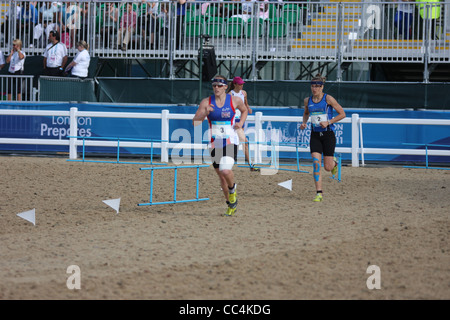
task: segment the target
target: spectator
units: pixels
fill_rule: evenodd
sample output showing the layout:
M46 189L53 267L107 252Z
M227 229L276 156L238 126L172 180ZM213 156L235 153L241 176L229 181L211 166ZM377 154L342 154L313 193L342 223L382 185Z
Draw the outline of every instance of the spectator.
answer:
M61 32L60 37L60 42L65 45L66 49L68 49L72 47L72 43L73 43L72 39L71 34L68 28L67 27ZM73 33L72 34L73 36Z
M123 51L125 51L131 39L132 34L134 33L137 21L137 12L133 11L133 7L131 3L127 3L126 6L126 12L122 16L118 32L118 47Z
M101 34L100 35L102 39L104 47L109 47L111 39L112 39L111 35L115 33L116 27L119 20L119 10L114 3L107 2L105 5L105 9L100 11L100 15L98 17L100 29Z
M35 33L35 39L37 39L37 44L39 45L44 44L44 48L48 44L49 40L49 32L53 30L60 31L57 23L58 19L58 15L60 8L62 4L59 2L53 1L55 2L47 2L42 4L42 6L39 10L40 14L43 32L42 37L36 37Z
M252 16L252 11L254 6L255 0L245 0L242 4L242 14L234 15L230 17L237 17L242 18L246 23ZM258 7L259 11L258 14L259 18L266 19L269 17L269 8L268 4L269 0L262 0Z
M91 14L89 6L89 2L85 2L80 4L79 5L79 9L77 12L77 17L80 21L80 26L79 33L77 38L74 38L74 44L76 45L77 42L84 38L85 40L88 36L89 15Z
M419 39L423 39L423 36L428 37L428 35L424 35L425 30L429 30L426 27L426 24L430 23L429 25L431 29L430 31L431 40L434 40L435 35L436 21L440 16L441 8L439 4L440 0L415 0L417 8L419 15L418 23L419 23L418 27L419 33Z
M11 75L23 75L25 58L27 56L22 51L22 41L16 38L13 42L13 48L10 54L6 59L6 63L9 63L8 73ZM12 99L12 93L17 94L17 101L21 101L22 99L21 95L22 79L15 77L10 77L8 83L8 100L11 101Z
M60 14L58 22L60 25L61 35L65 32L70 33L70 40L65 41L67 45L67 43L71 45L75 43L76 36L77 30L80 30L81 26L81 8L77 2L67 2L62 5L60 10Z
M142 0L143 3L142 6L146 5L145 14L140 15L141 23L139 24L142 29L142 33L144 34L145 42L147 41L147 34L150 33L150 48L153 49L155 41L155 31L159 31L159 22L160 22L159 18L160 6L158 2L146 0Z
M213 1L210 3L203 3L201 6L201 12L202 16L207 14L208 7L215 7L215 10L211 11L215 14L212 15L223 18L228 18L229 14L228 7L224 7L223 4L223 0L210 0ZM217 4L215 3L211 3L214 2L218 2Z
M184 33L184 23L186 12L186 4L187 0L175 0L177 1L176 8L176 19L175 40L175 49L181 49L182 45L181 44Z
M43 64L44 68L43 74L47 76L63 76L63 71L68 59L66 46L60 42L60 34L56 31L51 31L49 36L50 42L47 46L43 54L44 58Z
M18 19L20 20L19 25L21 24L21 30L18 30L20 35L25 38L25 43L29 43L32 48L32 43L34 39L34 33L35 27L38 23L39 19L39 14L36 8L36 2L25 2L23 7L19 14Z
M67 67L65 71L66 73L71 72L71 77L76 77L84 79L88 76L88 71L90 63L90 56L88 51L89 45L83 40L78 41L76 45L79 52L78 52L73 60Z
M398 4L396 13L394 19L394 23L397 28L399 36L404 39L411 39L411 27L413 19L414 7L413 0L401 0L403 3Z

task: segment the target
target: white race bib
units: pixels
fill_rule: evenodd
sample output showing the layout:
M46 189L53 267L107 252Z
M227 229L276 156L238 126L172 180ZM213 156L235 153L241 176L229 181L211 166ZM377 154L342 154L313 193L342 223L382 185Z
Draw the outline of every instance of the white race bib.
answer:
M228 139L230 136L232 132L231 122L229 121L214 121L211 123L211 127L212 137L215 139Z
M328 119L328 115L325 113L317 114L311 115L311 123L316 127L321 127L320 122L326 121L327 123Z

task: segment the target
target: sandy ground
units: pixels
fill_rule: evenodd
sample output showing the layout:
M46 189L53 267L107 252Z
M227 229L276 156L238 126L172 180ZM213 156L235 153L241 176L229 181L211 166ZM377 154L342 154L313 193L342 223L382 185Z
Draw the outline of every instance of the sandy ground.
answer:
M324 178L324 202L313 203L314 190L312 174L284 171L268 176L250 172L247 168L235 167L239 202L237 216L230 218L221 216L226 207L214 170L210 167L200 169L200 197L210 197L209 201L151 206L137 206L149 200L150 171L139 170L141 165L68 162L63 157L35 157L1 156L0 231L0 299L161 299L168 300L191 299L273 299L277 300L328 299L450 299L450 196L450 171L384 167L342 167L342 182ZM173 170L155 171L154 201L167 201L173 198ZM185 169L178 172L177 199L195 198L195 169ZM69 290L67 268L72 265L79 266L81 289ZM367 267L377 265L380 271L381 289L369 289ZM36 225L20 218L17 214L34 208L36 212ZM101 201L122 198L118 214ZM292 178L292 192L277 185Z

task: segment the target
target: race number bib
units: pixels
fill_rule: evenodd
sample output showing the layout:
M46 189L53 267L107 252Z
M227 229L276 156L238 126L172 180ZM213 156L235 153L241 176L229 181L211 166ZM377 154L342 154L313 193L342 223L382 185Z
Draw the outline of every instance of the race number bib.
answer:
M311 115L311 123L316 127L321 127L319 122L328 121L328 115L325 113L321 114L317 114Z
M227 121L213 121L211 127L212 137L215 139L227 139L230 137L232 129L231 124L231 122Z

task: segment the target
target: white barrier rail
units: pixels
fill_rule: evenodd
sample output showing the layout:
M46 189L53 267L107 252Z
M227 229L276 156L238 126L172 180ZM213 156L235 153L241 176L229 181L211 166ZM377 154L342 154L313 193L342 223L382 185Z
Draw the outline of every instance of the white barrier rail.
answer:
M197 150L206 148L206 144L200 143L187 144L169 142L169 120L174 119L191 120L194 114L170 114L169 110L164 110L160 113L107 112L97 112L79 111L75 106L68 111L0 109L0 115L37 116L59 116L70 117L70 132L78 132L78 117L119 118L152 119L161 121L161 142L153 143L153 148L161 148L161 162L169 162L169 149L178 148ZM352 118L347 117L339 123L351 123L351 147L337 147L335 152L352 154L352 166L357 168L360 164L359 158L360 154L364 165L364 154L420 155L439 156L450 156L450 150L436 149L429 150L419 149L375 148L364 148L362 125L367 124L414 125L437 125L450 126L450 120L434 119L405 119L383 118L359 118L359 114L352 114ZM71 136L68 140L48 139L0 138L0 144L60 145L65 145L69 147L69 159L77 159L77 147L84 145L88 146L117 147L119 142L113 141L105 141L81 140ZM263 121L284 122L302 122L302 116L265 116L260 112L256 112L255 115L248 115L247 120L255 122L255 141L250 146L254 148L255 162L261 162L262 152L271 148L264 145L266 141L262 127ZM151 142L120 141L120 147L148 148ZM296 147L286 146L277 146L277 151L293 152L297 151ZM299 152L309 152L309 148L298 148Z

